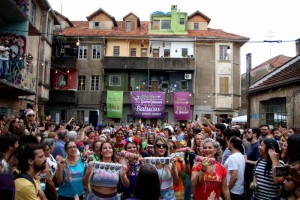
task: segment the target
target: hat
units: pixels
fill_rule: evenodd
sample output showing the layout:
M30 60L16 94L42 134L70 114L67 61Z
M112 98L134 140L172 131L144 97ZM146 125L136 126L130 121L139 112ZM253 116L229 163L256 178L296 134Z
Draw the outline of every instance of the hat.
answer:
M164 129L168 129L172 134L174 131L173 127L170 125L166 126L165 125Z
M26 109L24 112L26 118L28 115L35 115L34 111L31 109Z
M110 128L105 128L103 129L102 129L101 133L109 133L110 135L111 131Z

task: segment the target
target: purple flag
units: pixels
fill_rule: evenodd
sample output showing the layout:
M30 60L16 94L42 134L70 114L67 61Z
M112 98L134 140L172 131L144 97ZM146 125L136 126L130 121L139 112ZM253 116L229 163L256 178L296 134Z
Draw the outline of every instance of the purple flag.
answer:
M188 92L174 92L174 119L181 120L189 120L190 118L190 93Z
M135 118L160 118L160 119L164 118L165 106L165 93L161 92L139 92L133 91L132 93L131 91L132 105L132 116Z

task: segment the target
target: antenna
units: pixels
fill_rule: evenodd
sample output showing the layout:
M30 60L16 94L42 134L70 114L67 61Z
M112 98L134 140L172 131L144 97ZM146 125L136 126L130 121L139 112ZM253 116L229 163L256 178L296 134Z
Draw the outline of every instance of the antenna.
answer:
M271 34L275 33L273 32L269 30L270 31L266 31L269 32L269 36L266 37L269 37L269 41L272 41L272 37L273 37L275 36ZM270 46L270 59L272 56L272 42L269 42Z
M62 1L64 0L61 0L61 14L63 14L62 11Z

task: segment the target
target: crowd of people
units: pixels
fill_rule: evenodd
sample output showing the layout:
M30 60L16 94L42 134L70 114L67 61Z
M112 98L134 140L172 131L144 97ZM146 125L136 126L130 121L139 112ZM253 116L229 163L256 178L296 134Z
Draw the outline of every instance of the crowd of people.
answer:
M296 199L300 198L300 136L298 128L275 128L270 125L262 125L245 129L237 125L233 125L220 122L214 124L207 118L186 123L169 124L165 122L162 126L144 125L141 121L116 127L100 124L96 126L79 124L72 118L64 124L59 124L52 120L50 115L45 117L44 121L39 121L34 110L26 109L20 117L12 115L6 119L4 114L0 116L0 176L10 174L15 187L11 190L6 190L0 187L0 199L33 200L37 199L60 200L117 200L121 199L138 200L213 200L217 199L236 200Z

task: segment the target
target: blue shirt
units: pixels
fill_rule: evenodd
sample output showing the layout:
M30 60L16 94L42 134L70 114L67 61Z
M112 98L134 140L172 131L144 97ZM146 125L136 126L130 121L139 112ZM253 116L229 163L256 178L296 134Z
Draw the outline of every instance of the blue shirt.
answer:
M66 162L66 165L68 166L63 166L63 180L62 184L59 185L59 189L58 192L59 196L70 197L74 198L73 197L77 194L79 196L83 195L83 186L82 182L84 174L85 168L84 164L80 158L79 159L76 165L74 166L68 165ZM69 171L71 174L72 179L71 182L68 180L66 170L65 172L65 167L67 167Z
M59 139L56 143L55 146L55 147L52 154L55 159L57 155L62 155L65 159L66 157L66 153L64 149L65 142L64 141Z

